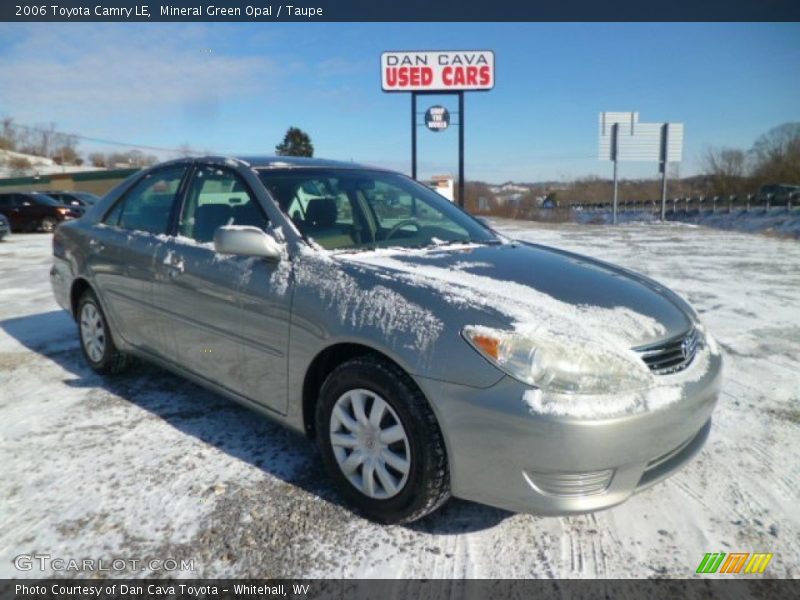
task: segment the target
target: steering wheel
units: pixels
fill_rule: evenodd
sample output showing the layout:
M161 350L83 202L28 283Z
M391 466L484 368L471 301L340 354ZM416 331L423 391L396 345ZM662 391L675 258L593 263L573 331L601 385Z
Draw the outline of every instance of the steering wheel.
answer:
M384 239L384 240L388 240L392 238L399 230L405 226L410 225L417 227L417 232L421 231L421 228L419 224L416 220L404 220L397 223L389 230Z

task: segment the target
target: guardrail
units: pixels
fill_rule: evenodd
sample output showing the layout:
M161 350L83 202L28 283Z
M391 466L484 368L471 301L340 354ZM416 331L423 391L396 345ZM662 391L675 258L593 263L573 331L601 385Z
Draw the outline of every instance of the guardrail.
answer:
M784 210L788 212L800 206L800 193L796 192L777 199L774 194L759 195L755 194L720 196L706 196L678 197L666 200L666 216L674 218L681 216L693 216L704 214L742 212L754 212L767 213L773 210ZM660 214L662 202L653 200L635 200L618 202L618 212L650 212L654 214ZM595 211L605 211L613 209L611 201L601 203L575 203L571 205L572 210Z

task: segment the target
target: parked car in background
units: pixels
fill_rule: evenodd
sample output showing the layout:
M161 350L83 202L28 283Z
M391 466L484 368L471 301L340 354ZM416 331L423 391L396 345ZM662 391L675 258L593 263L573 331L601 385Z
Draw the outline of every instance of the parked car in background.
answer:
M565 251L504 238L432 190L399 173L340 162L287 157L242 159L212 157L176 160L138 172L104 198L84 218L59 226L54 236L51 282L58 303L75 318L84 359L97 373L118 373L133 354L172 370L307 435L317 443L328 471L345 496L368 517L384 522L410 522L432 512L452 495L510 510L546 514L580 513L611 507L677 471L699 451L708 435L721 377L721 354L691 306L663 285L626 269Z
M58 200L67 205L80 206L87 208L93 205L99 201L100 197L94 194L88 192L74 191L50 191L46 190L41 192Z
M7 218L2 214L0 214L0 242L10 233L10 225Z
M64 205L72 208L81 215L98 201L100 200L100 197L87 192L73 191L51 191L47 190L41 192L59 201Z
M60 222L76 218L80 216L78 212L47 195L36 192L10 192L8 193L0 193L0 211L9 221L12 231L20 232L40 230L51 233Z
M769 200L771 205L785 204L787 200L791 199L793 201L800 198L800 185L784 184L769 184L761 186L758 195L762 202Z

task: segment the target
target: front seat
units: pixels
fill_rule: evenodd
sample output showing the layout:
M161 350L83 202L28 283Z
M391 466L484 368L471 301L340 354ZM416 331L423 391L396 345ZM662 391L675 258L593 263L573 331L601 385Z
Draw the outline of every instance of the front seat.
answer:
M326 197L324 198L314 198L308 202L305 219L303 226L303 233L312 238L324 248L329 249L353 246L353 237L343 231L342 227L336 224L337 214L337 206L334 198Z

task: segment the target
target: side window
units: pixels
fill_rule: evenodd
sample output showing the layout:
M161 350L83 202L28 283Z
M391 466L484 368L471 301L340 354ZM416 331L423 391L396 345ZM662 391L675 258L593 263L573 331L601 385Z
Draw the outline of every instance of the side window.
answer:
M181 181L186 171L186 166L180 165L158 170L150 173L137 183L114 207L104 218L104 223L125 229L160 234L166 233L169 226L170 214L180 186Z
M211 166L204 166L197 169L193 177L179 223L179 234L200 242L209 242L213 240L214 232L222 225L248 225L266 229L268 220L253 194L239 176L229 170Z
M117 227L119 224L119 220L124 204L124 199L116 202L112 209L106 215L102 221L107 225Z

